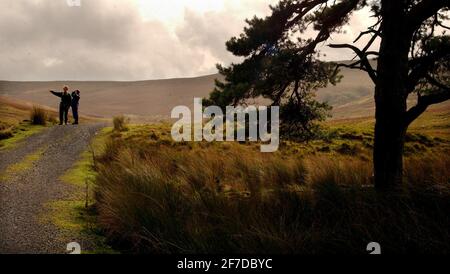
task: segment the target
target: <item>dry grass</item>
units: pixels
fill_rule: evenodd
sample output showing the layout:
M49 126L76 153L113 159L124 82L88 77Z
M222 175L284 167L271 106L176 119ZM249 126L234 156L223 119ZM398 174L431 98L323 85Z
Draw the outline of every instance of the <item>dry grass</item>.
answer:
M11 148L18 144L22 140L40 131L46 127L38 125L32 125L29 119L32 111L30 107L22 106L17 105L7 101L5 102L4 98L0 96L0 149L6 149Z
M11 128L2 128L4 129L0 129L0 140L8 139L12 137L13 137L14 134L13 133Z
M118 116L113 118L113 122L114 130L118 132L125 131L127 130L127 125L128 121L126 117L124 116Z
M34 106L31 111L30 114L30 120L33 125L40 125L45 126L47 122L48 116L48 115L47 111L40 107L36 106Z
M377 194L371 186L372 170L370 161L346 155L319 154L302 156L287 155L282 152L274 154L262 154L250 146L235 144L174 144L156 137L149 141L135 139L131 141L117 133L107 144L104 154L96 160L98 174L96 192L96 198L100 224L115 248L128 252L163 253L313 253L365 253L366 244L372 241L380 242L385 253L429 252L449 253L450 227L450 190L449 173L450 157L444 153L427 158L407 159L405 173L406 183L402 192L386 195Z

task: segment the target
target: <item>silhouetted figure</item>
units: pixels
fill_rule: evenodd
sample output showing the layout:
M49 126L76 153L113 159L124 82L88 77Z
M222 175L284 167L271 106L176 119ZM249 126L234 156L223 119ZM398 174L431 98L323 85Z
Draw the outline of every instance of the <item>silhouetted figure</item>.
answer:
M60 121L60 125L63 125L63 121L67 126L68 121L68 117L69 109L71 106L72 97L71 96L68 92L69 87L65 86L64 85L63 92L59 92L51 91L50 92L56 96L61 98L61 100L59 110Z
M72 93L71 98L72 96L71 106L74 119L74 125L78 125L79 123L79 118L78 111L80 96L80 92L81 91L77 90L73 92Z

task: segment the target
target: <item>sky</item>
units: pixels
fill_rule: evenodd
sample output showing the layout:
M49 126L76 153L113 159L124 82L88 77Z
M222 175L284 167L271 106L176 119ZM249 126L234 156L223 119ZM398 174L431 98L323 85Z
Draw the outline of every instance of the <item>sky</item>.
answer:
M255 16L265 16L270 14L269 4L276 4L278 0L0 0L0 79L20 81L81 80L107 80L126 81L186 77L192 77L216 73L216 63L227 65L240 61L225 49L225 42L234 36L238 36L246 25L244 20ZM333 36L333 43L351 42L371 21L366 10L354 16L343 34ZM328 60L347 60L353 57L351 51L331 49L323 45L322 50ZM80 6L68 4L80 2Z

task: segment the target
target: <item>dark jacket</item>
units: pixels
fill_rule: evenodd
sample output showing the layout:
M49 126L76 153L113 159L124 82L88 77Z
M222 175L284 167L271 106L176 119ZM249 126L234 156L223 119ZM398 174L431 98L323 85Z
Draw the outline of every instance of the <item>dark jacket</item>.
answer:
M79 104L80 96L81 95L77 94L78 93L74 91L73 93L72 91L71 98L72 99L71 104L73 106L78 106Z
M50 92L56 96L61 98L61 105L68 107L70 107L71 106L72 98L70 94L68 93L64 95L64 93L62 92L58 92L52 91Z

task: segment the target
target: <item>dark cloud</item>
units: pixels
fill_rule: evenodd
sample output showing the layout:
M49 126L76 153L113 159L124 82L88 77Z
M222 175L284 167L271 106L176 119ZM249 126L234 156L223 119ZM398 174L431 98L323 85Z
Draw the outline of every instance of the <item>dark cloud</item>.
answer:
M151 21L143 21L137 8L128 1L119 1L99 0L83 1L81 7L69 8L64 0L31 1L27 0L1 0L0 5L0 58L2 62L0 73L0 79L29 80L47 80L60 79L89 80L106 79L125 80L167 77L195 73L197 67L201 66L204 58L201 53L187 48L179 42L161 22Z
M228 63L236 59L226 51L224 43L232 36L238 35L245 24L244 19L256 13L263 14L267 11L267 6L276 0L248 0L240 4L240 11L228 3L222 11L200 13L189 9L185 10L184 17L177 26L171 28L162 22L144 20L134 0L83 0L81 7L69 7L65 0L0 0L0 79L13 80L131 80L194 76L216 72L215 63Z

